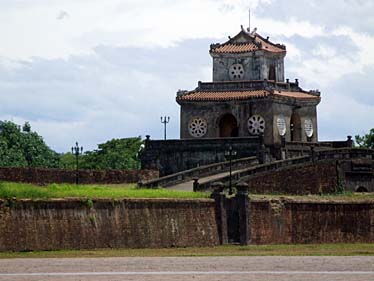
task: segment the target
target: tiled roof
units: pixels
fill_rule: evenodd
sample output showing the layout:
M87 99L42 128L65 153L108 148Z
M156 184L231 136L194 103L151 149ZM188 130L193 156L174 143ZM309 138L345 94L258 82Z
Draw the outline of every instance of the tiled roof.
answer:
M224 44L220 44L212 45L211 50L212 53L242 53L255 51L259 50L263 50L275 53L282 53L286 52L284 46L274 44L257 34L253 35L250 35L242 31L237 35L233 38L232 38ZM240 37L241 35L248 42L236 42L236 38Z
M268 41L267 41L259 36L256 36L255 39L255 41L262 44L262 50L267 50L267 51L279 53L286 52L286 50L279 47L273 44Z
M177 97L177 101L220 101L243 100L261 98L273 95L278 96L298 99L305 100L315 100L320 98L317 96L302 92L275 91L272 93L266 90L250 90L242 91L236 90L234 91L196 91L188 92Z
M216 53L243 53L248 52L255 51L259 49L255 44L251 43L246 43L236 44L226 43L228 44L221 45L213 50Z
M200 91L196 91L185 94L177 97L177 100L182 101L218 101L239 100L243 100L251 98L256 98L265 97L271 94L267 91L263 90L252 90L248 91L221 91L217 92L205 91L207 92Z
M303 92L299 92L283 91L282 91L274 91L274 94L286 97L301 99L317 99L320 97L313 95Z

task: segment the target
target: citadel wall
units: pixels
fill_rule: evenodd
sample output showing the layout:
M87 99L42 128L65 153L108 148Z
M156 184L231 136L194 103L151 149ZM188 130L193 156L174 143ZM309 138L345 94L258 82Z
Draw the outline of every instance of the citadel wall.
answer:
M219 244L222 237L221 230L227 231L227 227L222 227L226 222L218 219L217 213L225 214L216 208L225 208L225 204L217 204L211 199L190 200L172 199L151 199L95 200L93 202L81 200L64 200L36 201L27 200L13 201L0 201L0 251L50 250L55 249L131 248L149 248L198 246L214 246ZM298 201L282 199L280 200L250 200L249 208L250 244L297 243L336 243L357 242L374 243L374 201L355 202L322 201Z

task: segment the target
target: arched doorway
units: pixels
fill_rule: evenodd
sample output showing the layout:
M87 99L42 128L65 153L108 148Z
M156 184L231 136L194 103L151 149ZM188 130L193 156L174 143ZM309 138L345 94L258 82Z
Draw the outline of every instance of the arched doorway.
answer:
M368 189L366 187L360 186L358 187L357 187L355 192L368 192Z
M302 137L301 132L302 134L301 122L300 118L298 114L294 112L291 117L290 123L291 141L301 141Z
M270 65L269 69L269 73L268 78L270 80L274 80L275 82L276 78L276 70L274 65Z
M237 121L235 117L231 114L225 114L220 118L219 125L219 136L222 137L237 137L238 135L238 130Z

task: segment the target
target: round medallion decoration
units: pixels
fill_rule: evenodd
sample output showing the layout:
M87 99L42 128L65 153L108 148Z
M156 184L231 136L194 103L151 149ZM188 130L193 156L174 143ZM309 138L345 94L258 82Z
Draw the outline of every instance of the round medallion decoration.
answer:
M314 131L313 130L313 124L311 119L306 119L304 122L304 129L306 134L309 138L313 136Z
M244 69L242 65L240 64L233 64L229 69L229 75L232 80L238 80L243 78L244 73Z
M287 131L286 123L285 119L282 115L277 118L277 125L278 131L280 136L285 136L285 135Z
M247 124L250 134L255 135L259 135L263 133L264 133L265 127L265 121L262 116L258 115L252 115L248 120Z
M189 123L188 128L190 135L197 138L201 137L205 135L207 131L207 122L204 118L198 117L191 119Z

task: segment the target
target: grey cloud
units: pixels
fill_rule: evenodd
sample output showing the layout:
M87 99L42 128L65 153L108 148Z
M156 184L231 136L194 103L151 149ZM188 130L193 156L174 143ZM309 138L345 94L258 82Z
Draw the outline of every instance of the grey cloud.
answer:
M142 49L126 48L116 48L108 46L98 46L92 55L70 57L66 60L49 60L34 58L26 63L20 63L14 70L0 66L0 91L1 95L0 116L12 116L18 119L31 121L31 125L43 135L51 146L60 151L64 151L67 144L72 143L77 139L88 148L94 148L96 144L112 138L151 134L153 138L160 138L162 134L162 125L159 119L161 115L169 115L172 119L168 127L168 135L175 138L179 137L179 107L175 101L176 92L179 88L192 89L202 77L202 69L210 67L211 61L208 52L210 40L192 40L181 44L173 48Z
M343 25L348 26L357 31L363 31L369 33L374 33L374 1L358 0L344 0L340 1L332 0L316 0L312 1L308 0L291 1L287 0L275 0L268 3L264 3L257 8L255 12L257 16L272 18L283 21L290 18L294 18L298 20L305 20L317 25L325 26L329 30L343 26Z

